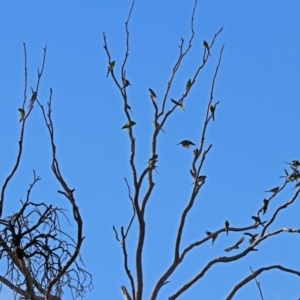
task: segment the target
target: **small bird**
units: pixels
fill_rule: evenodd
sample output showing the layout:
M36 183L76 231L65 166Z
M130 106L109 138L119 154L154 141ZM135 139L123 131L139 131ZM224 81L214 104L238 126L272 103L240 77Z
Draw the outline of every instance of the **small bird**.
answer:
M157 122L153 121L153 124L155 128L161 127L160 126L161 125ZM165 133L165 131L161 128L160 129L161 131Z
M130 106L127 104L125 104L125 109L131 110L130 111L132 114L131 106Z
M198 176L195 180L195 181L197 184L200 183L204 183L206 179L207 176L203 175ZM191 185L195 183L194 182L192 183L191 184Z
M156 99L157 97L155 93L152 89L149 88L150 96L151 100L154 101L155 101L155 97Z
M186 84L186 92L191 88L192 84L192 83L191 79L189 79Z
M215 106L211 105L210 106L210 111L212 116L213 122L214 120Z
M16 246L15 248L15 252L18 258L19 259L23 259L24 257L24 253L23 249L19 246Z
M37 92L36 91L32 91L32 95L30 101L29 108L33 106L33 104L37 97Z
M218 235L216 234L211 237L212 241L212 243L211 247L213 247L215 241ZM210 236L210 235L214 234L213 233L209 231L205 231L206 235Z
M124 89L128 86L130 85L131 87L130 81L129 83L129 79L128 81L125 77L123 80L123 85L122 89Z
M263 215L265 215L266 214L269 202L267 199L263 199L263 208L262 206Z
M297 160L292 160L291 163L285 162L288 164L292 166L296 167L300 166L300 162Z
M276 188L273 188L267 191L263 191L266 192L271 192L275 194L277 193L280 188L278 187L274 187Z
M155 164L159 161L157 160L158 156L156 153L154 156L149 159L147 163L149 168L151 169L151 168L153 169L158 173L156 169L156 165Z
M250 236L249 243L250 244L252 244L255 240L258 234L256 234L246 233L248 232L244 233L244 235L246 235Z
M182 141L176 145L180 145L180 144L185 148L190 148L191 145L196 145L194 143L188 140L184 140Z
M225 222L225 230L227 234L228 237L229 226L229 223L227 219Z
M128 129L136 124L137 123L131 120L130 121L121 127L121 131L122 130Z
M109 74L113 69L115 65L115 61L111 61L113 62L109 62L109 64L107 68L107 73L106 77L108 77Z
M257 216L252 216L251 218L255 221L255 225L259 224L263 226L264 228L264 226L259 217Z
M226 252L228 252L234 249L239 249L239 245L244 241L244 237L240 238L238 242L234 245L225 249Z
M211 56L210 51L210 49L208 44L204 39L203 44L204 48L208 51L209 56Z
M199 153L199 149L197 148L193 150L193 152L195 156L196 157L197 157Z
M171 99L172 102L178 106L179 106L179 108L183 111L185 111L183 104L179 102L174 100L175 99Z
M20 122L24 121L25 115L25 111L21 108L18 109L20 114L19 121Z

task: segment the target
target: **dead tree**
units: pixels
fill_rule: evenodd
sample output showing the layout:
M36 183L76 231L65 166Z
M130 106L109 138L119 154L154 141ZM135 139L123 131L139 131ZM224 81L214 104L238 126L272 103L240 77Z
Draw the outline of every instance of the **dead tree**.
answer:
M11 173L7 176L1 189L0 208L0 260L6 262L6 272L0 276L0 282L13 291L16 299L49 300L60 300L68 288L73 299L83 297L86 291L92 288L91 275L81 267L82 261L80 255L80 250L84 237L82 231L83 223L75 197L75 189L69 187L62 174L56 154L56 147L54 137L54 127L51 116L52 112L51 104L52 96L52 89L50 89L50 96L45 110L39 95L39 86L44 70L47 48L44 48L42 67L37 70L37 82L35 90L31 88L30 98L27 100L27 62L26 47L24 43L25 69L25 79L24 98L22 106L19 110L20 116L19 121L21 126L18 153ZM51 203L35 202L31 200L32 190L41 179L33 170L33 179L26 194L25 200L21 201L19 211L3 217L3 208L6 202L13 199L7 199L5 194L7 188L17 171L22 158L26 125L35 106L39 109L43 116L48 131L52 156L51 169L61 188L58 193L66 199L72 214L59 207L54 207ZM63 219L69 223L74 223L77 228L77 235L73 237L69 235L67 229L60 226Z
M172 117L175 110L179 109L184 110L184 104L194 86L199 75L206 65L214 50L215 42L222 31L222 27L209 41L203 40L202 59L196 67L191 77L187 77L184 90L179 98L173 99L172 91L174 79L182 69L182 63L190 52L194 39L194 18L198 0L194 0L194 6L191 16L191 32L187 42L182 38L179 47L179 53L172 70L163 95L157 96L153 88L149 88L149 97L153 107L153 120L154 127L150 143L151 151L147 165L139 175L136 160L136 139L135 128L139 125L132 119L131 108L132 102L127 92L131 84L130 79L126 75L128 58L130 53L129 24L135 0L133 0L125 25L126 39L124 60L112 57L105 33L103 34L104 46L107 57L107 76L111 77L122 99L123 110L128 122L121 129L127 130L130 143L130 157L129 162L132 175L131 181L124 179L128 189L128 194L133 210L132 215L127 226L122 226L119 230L113 226L115 237L121 247L123 255L125 272L128 278L129 287L121 286L121 291L125 300L143 300L144 276L143 254L147 221L145 217L147 205L151 199L155 184L155 179L160 156L157 150L158 138L168 120ZM249 218L249 225L242 227L232 227L230 222L226 221L223 227L211 232L207 230L205 235L186 247L182 246L182 239L187 219L199 196L200 191L206 183L206 176L203 172L203 166L213 145L206 143L207 127L216 119L216 113L219 103L214 101L214 89L223 52L224 44L219 50L218 59L211 82L210 92L208 96L207 105L204 115L204 122L202 127L199 131L199 146L188 140L184 140L178 144L186 148L193 147L194 158L189 168L191 177L193 181L193 189L181 214L174 244L173 259L170 264L157 280L152 289L150 300L156 300L160 291L180 265L184 263L185 259L190 252L206 243L214 243L219 235L228 233L233 231L243 233L250 236L250 241L245 248L244 237L240 238L236 244L225 249L226 252L231 252L226 256L219 256L209 261L203 266L199 266L200 271L171 294L168 299L172 300L176 299L202 278L215 264L228 263L242 259L250 253L258 250L259 245L276 234L287 233L299 233L300 229L284 228L274 231L269 231L270 226L281 212L295 202L300 191L298 181L300 177L298 168L300 164L297 160L290 162L290 171L285 170L283 185L270 190L270 196L263 200L262 206L255 215ZM268 204L288 186L296 184L294 194L291 199L277 207L268 220L261 220L262 215L267 213ZM299 275L299 271L289 269L279 265L273 266L264 266L256 271L252 271L250 275L234 286L226 299L231 299L239 289L263 272L275 269ZM136 224L138 231L136 239L136 253L128 253L128 235ZM129 256L134 256L134 264L135 272L131 272L133 267L129 263ZM237 254L231 254L234 249ZM257 231L251 234L252 229ZM260 286L258 285L261 294Z

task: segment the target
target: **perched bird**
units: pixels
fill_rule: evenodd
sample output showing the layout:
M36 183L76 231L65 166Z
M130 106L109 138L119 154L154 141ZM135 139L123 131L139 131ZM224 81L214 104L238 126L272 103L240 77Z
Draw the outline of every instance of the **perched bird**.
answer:
M199 149L197 148L193 150L194 155L197 157L199 153Z
M179 106L179 108L183 111L185 111L183 104L179 102L174 100L175 99L171 99L172 102L178 106Z
M108 77L109 74L113 69L115 65L115 61L111 61L113 62L109 62L109 64L107 68L107 73L106 77Z
M250 244L252 244L255 240L258 234L252 234L247 232L243 234L246 235L250 236L249 243Z
M181 144L184 148L190 148L191 145L196 145L194 143L188 140L184 140L177 144L177 145Z
M203 43L204 48L208 51L209 56L211 56L209 47L208 43L204 40Z
M212 243L211 247L213 247L215 241L218 235L216 234L215 234L210 238L212 239ZM213 233L209 231L205 231L206 235L210 236L210 235L214 234Z
M37 97L37 92L36 91L32 91L32 95L30 101L29 108L33 106L33 104Z
M161 127L160 126L161 125L157 122L153 121L153 124L155 128ZM160 129L161 131L165 133L165 131L161 128Z
M125 109L131 110L130 111L132 114L131 106L130 106L127 104L125 104Z
M265 192L271 192L275 194L277 193L280 188L279 187L275 187L275 188L270 189L272 190L264 191Z
M228 252L234 249L239 249L239 245L244 241L244 237L240 238L238 242L234 245L225 249L226 252Z
M159 161L157 160L158 156L156 153L154 156L149 159L147 163L150 169L151 168L153 169L158 173L156 169L156 165L155 164Z
M121 127L121 131L122 130L128 129L136 124L137 123L131 120L130 121Z
M262 206L263 215L266 214L269 202L267 199L263 199L263 208Z
M212 117L212 118L214 122L214 118L215 106L211 105L210 105L210 110Z
M150 96L151 100L154 101L155 101L155 97L156 99L157 97L155 93L152 89L149 88Z
M259 224L263 226L264 228L264 226L259 217L257 216L252 216L251 218L255 221L255 225Z
M124 89L128 86L130 85L131 87L130 81L129 83L129 79L128 81L125 77L123 80L123 85L122 89Z
M228 237L229 226L229 223L227 219L225 222L225 230L227 234Z
M292 166L296 167L300 166L300 162L297 160L292 160L291 163L285 162L288 164Z
M20 114L19 121L19 122L24 121L25 115L25 111L21 108L18 109Z
M198 182L202 183L200 182L205 182L207 176L203 175L201 175L197 177L196 182L200 183Z
M186 84L186 92L191 88L192 84L192 83L191 79L189 79Z

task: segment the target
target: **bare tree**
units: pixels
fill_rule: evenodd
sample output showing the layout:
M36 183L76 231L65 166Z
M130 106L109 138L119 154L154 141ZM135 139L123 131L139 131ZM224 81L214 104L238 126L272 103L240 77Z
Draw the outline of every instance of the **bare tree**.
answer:
M121 291L125 300L143 300L144 276L143 254L147 221L145 217L147 205L151 199L155 185L155 173L158 167L159 155L157 150L158 138L168 120L172 117L175 110L179 108L184 110L184 104L201 72L207 64L215 45L216 40L222 32L222 28L216 32L209 42L203 40L203 53L202 60L195 68L194 73L186 83L181 98L174 100L171 95L174 79L182 70L182 63L190 52L194 39L194 18L198 0L195 0L190 22L191 23L190 36L187 40L181 39L178 56L174 64L164 93L159 99L153 89L149 88L149 97L154 108L153 119L154 127L150 143L151 151L147 165L139 175L136 160L136 136L134 130L136 122L132 119L130 101L126 90L130 85L130 81L126 74L127 63L130 52L129 23L135 3L133 0L125 25L126 40L125 47L125 54L123 60L112 57L111 50L108 45L107 38L103 33L104 47L107 57L107 77L110 76L120 94L123 104L123 110L128 122L121 129L127 130L130 143L130 158L129 162L132 174L131 182L125 177L125 182L128 189L128 194L133 210L132 215L127 225L120 228L113 227L115 237L121 246L124 262L124 269L129 281L129 287L121 286ZM150 300L155 300L163 287L180 265L184 263L186 256L193 250L207 243L214 243L219 235L231 232L240 232L250 236L249 243L244 250L239 250L240 245L245 241L243 236L235 244L225 249L226 253L238 249L237 254L226 256L220 256L207 262L192 278L179 287L169 296L169 300L176 299L190 288L197 282L216 264L225 263L241 260L249 254L258 250L260 244L275 235L283 233L299 233L300 229L284 228L274 231L268 230L281 212L293 204L297 198L300 191L300 186L298 182L300 176L298 168L300 164L297 160L290 162L290 171L285 170L284 181L281 187L277 187L270 190L270 196L264 199L262 206L252 218L254 222L244 227L232 227L227 220L223 227L213 232L206 230L206 236L198 239L185 248L182 244L182 239L187 219L196 202L199 197L199 193L205 184L206 178L202 170L212 146L206 143L207 128L215 119L215 115L219 102L214 102L214 89L222 57L224 45L218 51L218 59L211 82L203 126L199 131L199 146L188 140L184 140L178 144L186 148L194 147L194 158L189 168L193 183L193 189L181 214L173 250L173 260L157 280L152 289ZM261 217L266 214L269 203L291 183L296 183L294 193L291 199L279 205L268 221L262 221ZM263 272L275 269L299 275L299 272L279 265L271 266L264 266L255 271L234 286L226 299L231 299L236 292L247 283L256 278ZM136 225L138 229L135 253L129 253L127 243L131 228ZM129 256L134 256L134 264L135 272L131 272L133 267L129 263ZM263 297L261 287L256 280L262 299ZM120 74L116 74L119 66ZM256 233L248 232L255 229Z
M52 90L51 88L46 110L38 96L39 86L44 70L47 48L43 48L43 57L41 69L37 69L37 81L36 88L31 90L31 97L27 99L27 62L26 47L24 43L25 71L25 78L24 97L22 105L19 109L21 126L18 153L12 170L5 180L1 188L0 209L0 257L2 262L6 262L6 272L0 276L0 281L14 292L15 298L36 300L40 299L51 300L57 300L62 299L66 289L70 291L73 299L83 297L86 291L92 288L91 275L81 267L83 263L79 253L84 237L82 231L83 223L75 197L75 189L69 187L62 174L56 154L56 147L54 137L54 127L51 116L52 112L51 104L52 98ZM28 120L34 107L39 107L48 130L52 157L51 167L54 175L61 188L58 193L64 196L72 212L70 215L64 208L56 207L49 203L31 201L31 194L34 187L41 179L34 170L32 181L27 192L25 200L21 201L19 211L3 217L3 208L5 203L11 200L6 199L5 192L13 177L17 173L22 157L27 120ZM70 224L75 222L77 229L77 235L72 237L66 228L62 228L61 223L64 218Z

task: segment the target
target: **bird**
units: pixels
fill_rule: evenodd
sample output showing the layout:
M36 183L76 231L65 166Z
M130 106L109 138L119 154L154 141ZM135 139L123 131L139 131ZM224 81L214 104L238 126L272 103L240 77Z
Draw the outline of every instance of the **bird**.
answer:
M212 243L211 247L213 247L215 241L218 235L216 234L211 237L212 241ZM213 233L207 230L206 232L205 230L206 235L208 235L209 236L213 234Z
M196 157L197 157L199 153L199 149L197 148L193 150L193 152L195 156Z
M251 218L255 221L255 225L259 224L263 226L264 228L264 226L259 217L257 216L252 216Z
M263 215L266 214L269 202L267 199L263 199L263 208L262 206Z
M278 187L274 187L276 188L273 188L267 191L263 191L266 192L271 192L275 194L277 193L280 188Z
M291 163L286 162L286 163L295 167L296 167L300 166L300 162L297 160L292 160Z
M203 43L204 48L208 51L209 56L211 56L208 43L204 40Z
M196 145L194 143L188 140L184 140L177 144L177 145L181 144L184 148L190 148L191 145Z
M206 179L207 176L203 175L198 176L196 179L195 177L197 176L192 177L194 178L196 183L198 184L199 183L204 183ZM191 185L195 183L194 182L192 183L191 184Z
M18 109L20 114L19 121L19 122L24 121L25 116L25 112L24 109L20 108Z
M121 127L121 131L122 130L128 129L136 124L137 123L131 120L130 121Z
M255 240L258 234L253 234L246 232L243 234L246 235L250 236L249 243L252 244Z
M225 222L225 230L227 234L228 237L229 226L229 223L227 219Z
M109 62L109 64L107 68L107 73L106 77L108 77L109 74L113 69L115 65L115 61L111 61L113 62Z
M173 99L171 99L172 102L178 106L179 106L179 108L183 111L185 111L183 104Z
M155 93L152 89L149 88L150 96L151 100L154 101L155 101L155 97L156 99L157 97Z
M33 106L33 104L37 97L37 92L36 91L32 91L32 95L30 101L29 108Z
M153 124L155 128L161 127L160 126L161 125L157 122L153 121ZM161 128L160 129L161 131L165 133L165 131Z
M192 83L191 79L189 79L186 84L186 93L191 87Z
M240 238L238 242L234 245L225 249L226 252L228 252L234 249L239 249L239 245L244 241L244 237Z
M130 81L129 83L129 79L128 81L125 77L123 80L123 85L122 89L124 89L128 86L130 85L131 87Z
M149 159L147 163L149 168L152 169L153 169L158 173L156 169L156 165L155 164L159 161L157 160L158 156L156 153L154 156Z
M212 117L212 118L214 122L214 118L215 106L211 105L210 105L210 110Z
M125 109L131 110L130 111L132 114L131 106L129 106L126 102L125 107Z

